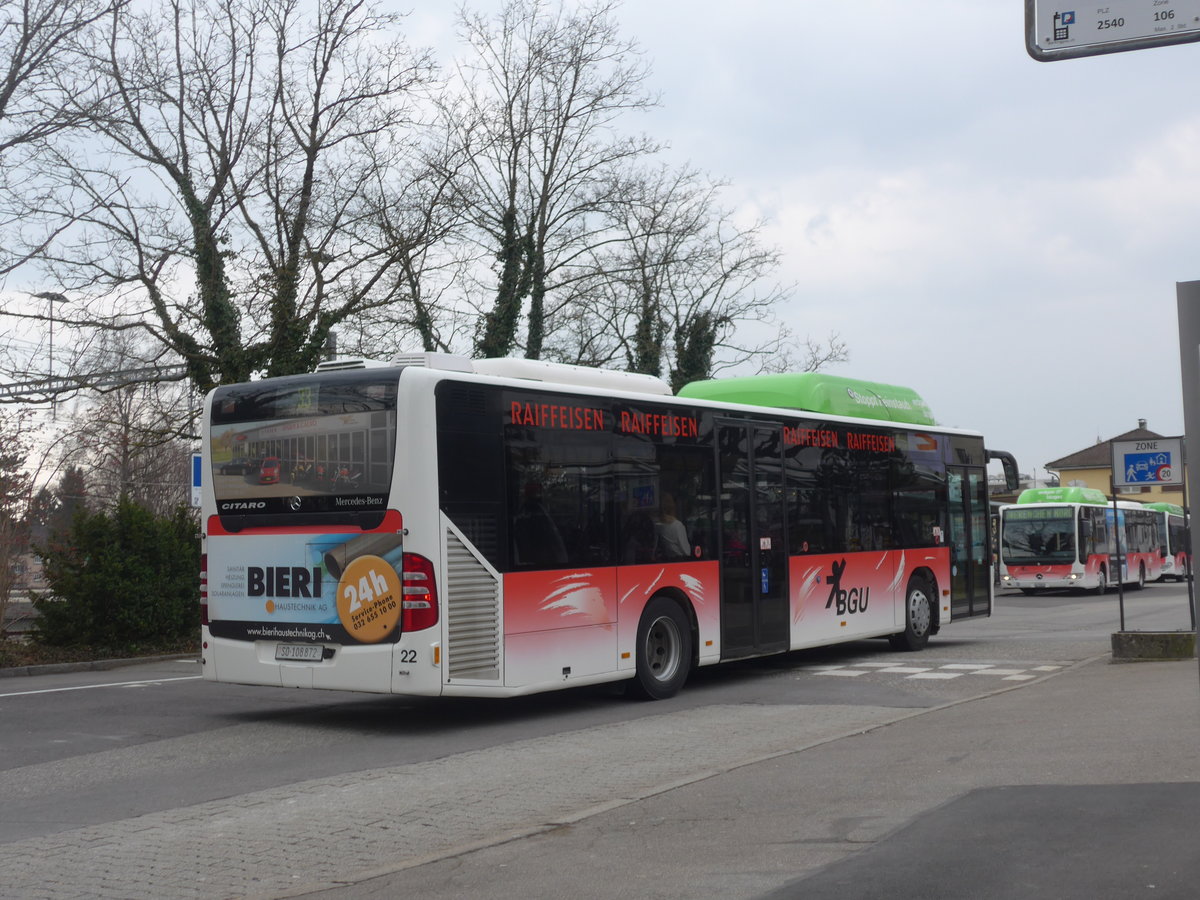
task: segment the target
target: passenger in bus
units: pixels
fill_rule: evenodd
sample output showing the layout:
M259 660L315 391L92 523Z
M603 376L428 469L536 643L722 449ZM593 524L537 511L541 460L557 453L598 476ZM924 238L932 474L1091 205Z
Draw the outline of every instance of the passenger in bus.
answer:
M522 505L513 523L513 533L517 564L544 566L565 565L567 561L567 552L562 538L552 518L543 505L543 487L538 481L525 483Z
M692 549L684 523L675 516L676 508L673 495L663 493L662 497L659 517L654 527L657 535L659 551L662 558L667 560L691 558Z
M658 536L654 521L646 511L636 511L627 519L623 532L625 539L622 555L622 562L626 564L640 564L656 562L660 560Z

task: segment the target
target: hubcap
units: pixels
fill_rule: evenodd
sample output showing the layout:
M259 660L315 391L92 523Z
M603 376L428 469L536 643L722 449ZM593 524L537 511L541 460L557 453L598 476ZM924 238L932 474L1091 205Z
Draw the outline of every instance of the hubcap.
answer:
M913 633L919 636L925 634L929 630L931 622L931 605L930 600L926 593L921 588L914 588L909 596L909 616Z
M647 632L644 649L648 670L656 680L664 682L670 681L678 671L681 664L681 655L682 639L677 623L670 617L664 616L655 620L650 626Z

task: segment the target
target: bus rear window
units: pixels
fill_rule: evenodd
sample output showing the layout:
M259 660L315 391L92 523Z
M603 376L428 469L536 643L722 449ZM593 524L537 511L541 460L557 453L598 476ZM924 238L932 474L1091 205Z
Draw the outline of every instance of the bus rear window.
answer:
M397 371L369 370L270 379L218 388L212 396L209 451L217 509L225 525L329 523L334 520L358 523L381 516L387 505L395 447Z

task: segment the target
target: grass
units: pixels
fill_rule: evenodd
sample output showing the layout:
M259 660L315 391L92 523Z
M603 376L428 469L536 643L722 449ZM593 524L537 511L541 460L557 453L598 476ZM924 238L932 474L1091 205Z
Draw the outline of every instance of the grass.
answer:
M199 653L198 639L141 643L119 648L88 647L84 646L66 647L45 646L28 641L9 638L0 638L0 669L5 668L79 662L89 662L108 659L121 659L182 653Z

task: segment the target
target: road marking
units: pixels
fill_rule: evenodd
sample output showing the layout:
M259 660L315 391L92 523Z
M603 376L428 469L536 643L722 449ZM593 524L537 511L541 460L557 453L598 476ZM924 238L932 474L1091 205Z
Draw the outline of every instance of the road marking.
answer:
M813 674L852 677L868 674L889 674L902 675L907 680L952 680L967 674L992 675L1008 681L1023 681L1034 680L1041 673L1056 672L1064 668L1060 665L1042 665L1025 668L999 667L995 664L953 663L932 667L905 666L884 662L863 662L839 665L822 665L806 669Z
M107 683L18 692L0 694L1 698L72 691L110 687L121 687L147 685L184 680L197 680L203 676L182 676L116 683Z
M961 677L965 673L959 672L937 672L931 671L911 675L910 678L914 680L920 679L937 680L947 680Z
M974 671L991 668L993 664L947 664L940 667L949 670L953 670Z

